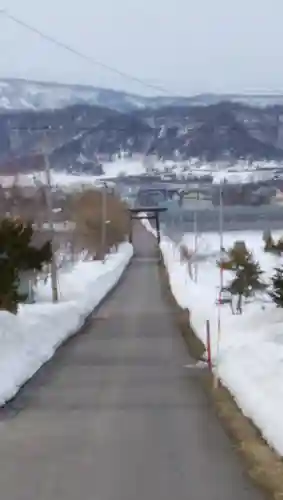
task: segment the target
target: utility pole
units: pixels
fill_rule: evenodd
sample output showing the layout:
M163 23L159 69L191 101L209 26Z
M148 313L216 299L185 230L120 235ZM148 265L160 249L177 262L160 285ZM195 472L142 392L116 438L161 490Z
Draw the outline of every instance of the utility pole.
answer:
M219 227L220 245L220 250L224 249L223 248L223 189L222 184L220 184L219 201Z
M198 230L197 223L198 225L197 216L197 210L195 210L194 213L193 225L194 237L194 252L198 251L197 250L198 240Z
M220 266L220 287L218 299L217 310L217 332L216 355L216 365L214 375L214 389L217 389L219 384L219 377L218 370L220 350L221 336L221 306L222 300L223 278L223 270ZM219 232L220 260L222 259L224 246L223 240L223 188L220 182L219 201Z
M102 212L101 210L102 215L102 219L101 224L102 222L101 242L102 257L103 263L105 263L105 259L106 239L106 233L107 227L106 229L107 219L107 186L106 182L103 182L103 187L101 192L102 196Z
M48 211L49 225L52 236L52 258L51 273L52 281L53 299L56 303L58 299L58 293L57 272L54 245L54 228L52 204L52 192L50 172L49 158L45 150L44 156L45 168L47 183L47 195ZM107 205L106 192L102 193L104 199L102 201L102 217L104 222L102 226L101 245L103 250L106 245L106 229L105 224L107 224L106 215L107 217ZM45 135L45 144L47 140L46 133L47 130L55 132L62 131L62 127L45 126L43 127L16 127L11 130L16 131L16 132L22 130L28 131L43 132ZM97 126L93 127L76 127L77 132L79 132L79 136L73 137L67 141L62 142L61 144L57 146L58 149L75 139L78 138L86 137L92 133L97 129ZM105 182L104 184L107 189L107 185ZM52 150L55 151L56 147ZM105 260L103 257L103 263Z
M56 254L54 246L54 235L55 231L54 224L54 218L52 198L52 190L51 175L50 164L48 154L44 147L44 162L46 178L46 194L47 208L48 220L51 237L51 255L52 253L51 262L51 277L52 295L52 299L53 303L58 302L58 288L57 271ZM45 139L44 144L46 147L47 140L45 134Z
M198 222L197 215L197 211L195 208L194 213L194 254L195 258L197 258L196 255L198 247ZM196 261L194 266L195 270L195 282L197 282L198 272L198 265Z
M219 201L219 234L220 258L222 255L224 246L223 235L223 188L221 183L220 182ZM220 269L220 294L223 287L223 271L224 270Z

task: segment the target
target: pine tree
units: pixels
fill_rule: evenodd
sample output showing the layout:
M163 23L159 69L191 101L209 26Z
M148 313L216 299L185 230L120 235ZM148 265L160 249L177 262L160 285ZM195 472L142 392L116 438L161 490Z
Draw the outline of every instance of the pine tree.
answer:
M264 251L266 252L270 252L275 250L275 243L274 241L270 230L266 230L263 235L264 247Z
M228 270L233 272L234 276L228 285L228 289L232 295L238 296L237 305L237 312L242 314L242 301L243 297L250 297L255 291L262 290L267 286L261 281L261 276L263 272L260 267L259 263L254 260L251 252L246 247L245 242L235 242L234 246L228 251L225 259L221 260L218 264L223 270Z
M11 218L6 218L0 221L0 309L4 309L14 313L17 311L18 303L25 298L18 292L20 272L27 270L41 270L44 263L51 261L51 243L47 242L40 248L36 248L32 245L33 231L32 223L25 223L19 219Z
M18 292L19 280L18 273L15 267L9 259L5 253L0 255L0 274L1 278L0 285L0 309L9 311L13 313L17 313L17 305L21 298Z
M277 242L273 239L272 235L270 230L266 230L263 235L264 247L264 251L266 252L270 252L281 255L283 251L283 239L281 236Z
M275 252L279 254L280 255L282 254L283 250L283 239L281 236L276 244L275 242L274 249L275 247Z
M275 272L271 279L272 283L272 290L269 294L276 306L282 308L283 306L283 266L280 266L282 267L275 268Z

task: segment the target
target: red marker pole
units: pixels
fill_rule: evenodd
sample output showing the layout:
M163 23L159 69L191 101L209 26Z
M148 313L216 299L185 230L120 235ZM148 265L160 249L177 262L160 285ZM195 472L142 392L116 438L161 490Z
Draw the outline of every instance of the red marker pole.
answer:
M210 323L208 319L206 322L206 335L207 353L207 358L209 370L212 371L212 367L211 352L211 344L210 327Z

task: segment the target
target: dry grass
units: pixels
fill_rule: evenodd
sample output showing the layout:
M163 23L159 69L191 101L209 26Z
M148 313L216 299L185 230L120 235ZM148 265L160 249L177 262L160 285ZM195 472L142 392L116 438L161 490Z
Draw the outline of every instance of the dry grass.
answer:
M212 377L210 376L202 381L215 406L216 411L227 433L230 437L236 449L242 458L248 471L249 475L256 485L260 487L267 493L270 498L278 500L283 498L283 461L281 457L270 448L261 435L259 431L249 419L245 417L228 390L221 385L215 390L211 390L212 384Z
M162 258L161 256L159 269L160 279L162 286L162 290L173 311L175 320L181 332L188 347L191 356L197 361L201 359L205 351L205 347L202 342L195 334L192 329L190 325L190 315L189 311L181 308L177 303L171 291L170 286L168 279L167 272Z
M210 373L206 371L205 375L199 378L199 382L214 406L216 412L232 442L235 449L239 454L243 461L246 469L253 482L265 492L270 499L277 500L283 500L283 459L270 448L260 433L251 420L245 417L230 393L223 385L219 384L218 389L213 389L213 379ZM176 322L186 342L191 356L195 359L200 359L204 351L204 347L191 328L189 311L183 311L177 303L171 292L166 269L163 260L160 261L160 276L163 291L173 309Z

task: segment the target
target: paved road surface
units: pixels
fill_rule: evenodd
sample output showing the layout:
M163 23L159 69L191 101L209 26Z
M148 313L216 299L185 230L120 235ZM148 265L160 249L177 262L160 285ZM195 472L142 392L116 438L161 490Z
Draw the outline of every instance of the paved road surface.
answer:
M240 464L195 378L196 373L182 368L189 360L184 344L161 297L156 264L150 260L144 261L137 259L130 268L120 287L101 307L91 325L83 334L69 342L24 390L20 395L0 416L0 478L1 500L259 500L263 497L255 490L244 475ZM143 250L149 256L149 235L143 238Z

